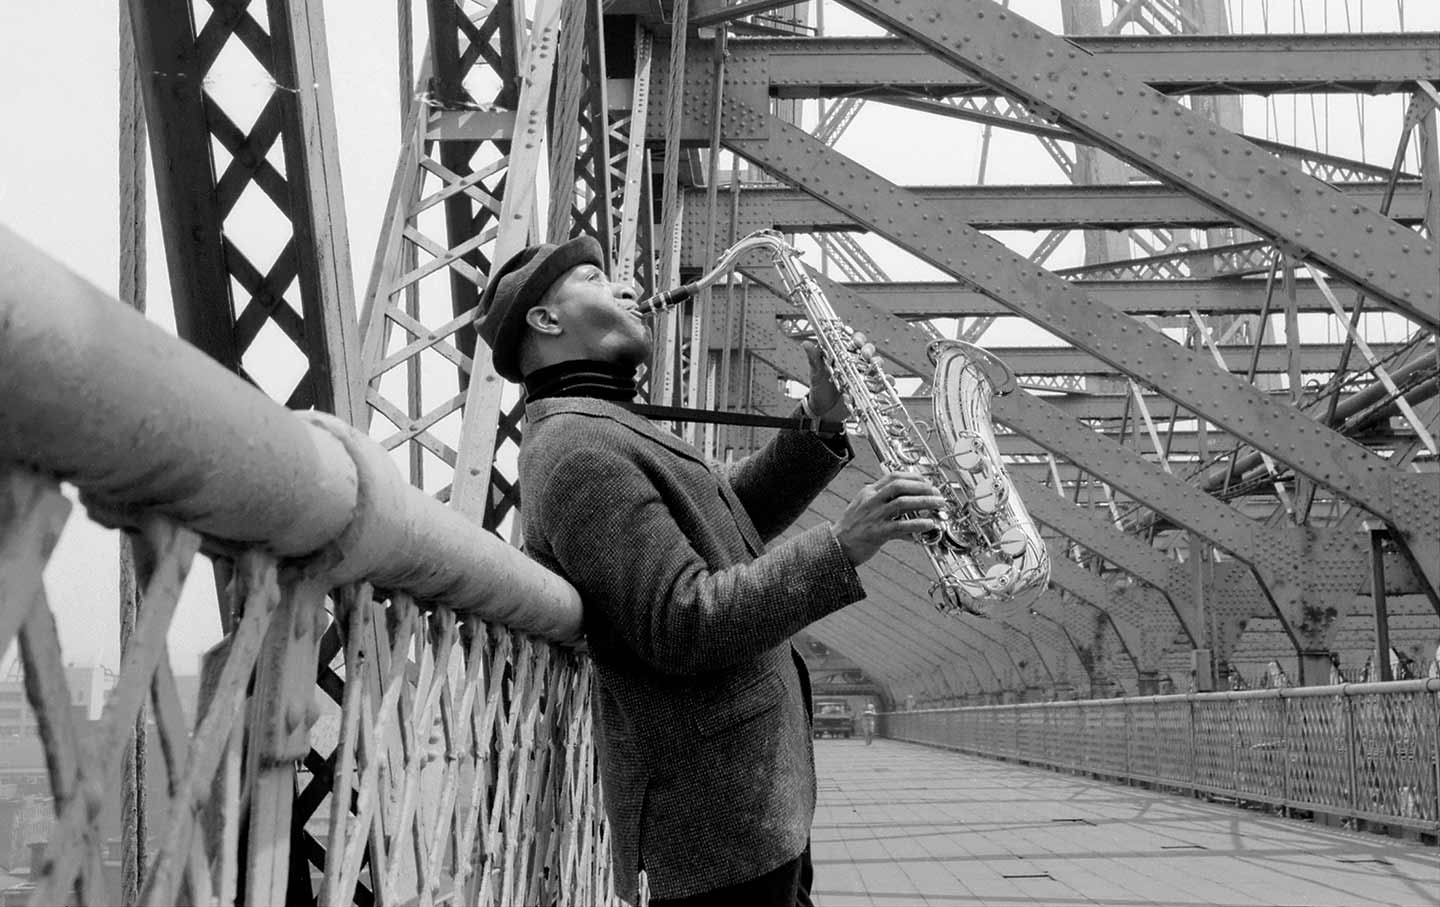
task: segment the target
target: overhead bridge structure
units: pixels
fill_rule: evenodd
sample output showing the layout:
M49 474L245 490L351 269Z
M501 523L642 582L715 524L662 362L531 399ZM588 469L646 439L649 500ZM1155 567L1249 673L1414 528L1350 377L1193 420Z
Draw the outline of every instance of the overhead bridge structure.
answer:
M997 444L1054 564L1039 597L962 617L936 610L923 549L894 543L860 569L868 598L811 625L796 640L820 694L878 706L883 736L1434 841L1440 821L1440 22L1418 28L1428 3L1376 30L1335 15L1301 26L1303 0L1274 18L1223 0L815 0L799 3L710 0L401 0L393 21L402 127L388 195L341 184L340 141L347 138L321 0L130 0L120 4L120 265L117 293L95 288L9 227L0 231L0 655L13 652L43 756L11 837L37 846L18 896L34 903L598 904L614 902L576 591L517 550L526 502L514 468L525 425L522 395L495 374L472 320L490 272L527 243L591 234L606 252L611 273L650 295L696 277L747 232L781 230L841 317L875 344L917 420L931 420L930 343L943 337L981 344L1012 367L1017 387L991 404ZM742 257L732 276L658 319L648 402L721 414L671 427L718 461L746 456L774 430L727 423L725 414L787 416L804 390L806 321L764 260ZM121 661L94 717L76 711L56 589L87 564L57 540L79 523L121 529ZM191 696L166 642L193 564L221 616ZM834 520L881 468L857 436L857 457L791 530ZM146 249L164 256L175 335L146 319ZM376 251L352 248L348 226L360 205L379 225ZM219 90L231 77L274 87L248 107ZM144 211L153 194L162 234L146 240Z

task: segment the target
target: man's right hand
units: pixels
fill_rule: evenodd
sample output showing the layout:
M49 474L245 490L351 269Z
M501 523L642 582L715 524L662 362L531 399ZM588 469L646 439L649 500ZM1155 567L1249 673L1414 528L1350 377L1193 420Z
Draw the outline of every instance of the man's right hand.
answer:
M875 555L886 542L940 528L934 512L945 506L945 500L932 483L911 473L891 472L863 488L831 528L842 550L853 565L857 567Z

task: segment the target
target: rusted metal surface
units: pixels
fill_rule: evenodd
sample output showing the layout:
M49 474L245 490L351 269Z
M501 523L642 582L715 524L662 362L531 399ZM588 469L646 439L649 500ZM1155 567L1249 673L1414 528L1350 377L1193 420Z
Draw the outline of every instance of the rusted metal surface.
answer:
M1128 781L1349 818L1430 833L1440 828L1440 679L1235 692L887 712L881 715L881 733L891 738Z

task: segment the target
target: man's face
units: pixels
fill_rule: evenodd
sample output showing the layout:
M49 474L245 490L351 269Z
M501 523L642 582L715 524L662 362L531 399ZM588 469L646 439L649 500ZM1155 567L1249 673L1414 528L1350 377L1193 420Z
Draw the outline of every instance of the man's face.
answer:
M547 302L552 305L554 314L577 351L587 358L616 363L639 365L649 360L652 343L651 327L636 313L637 293L632 285L612 282L601 268L587 263L571 269L550 289Z

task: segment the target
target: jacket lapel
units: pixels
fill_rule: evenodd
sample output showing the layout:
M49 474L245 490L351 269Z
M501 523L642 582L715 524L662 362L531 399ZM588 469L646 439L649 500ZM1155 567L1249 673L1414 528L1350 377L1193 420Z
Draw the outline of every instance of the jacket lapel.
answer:
M702 466L714 476L723 500L730 511L752 555L758 556L764 551L764 544L747 513L727 480L715 474L710 464L695 447L644 418L613 402L583 397L557 397L537 401L527 405L525 415L527 421L536 422L560 413L575 413L610 419L631 429L677 454Z

